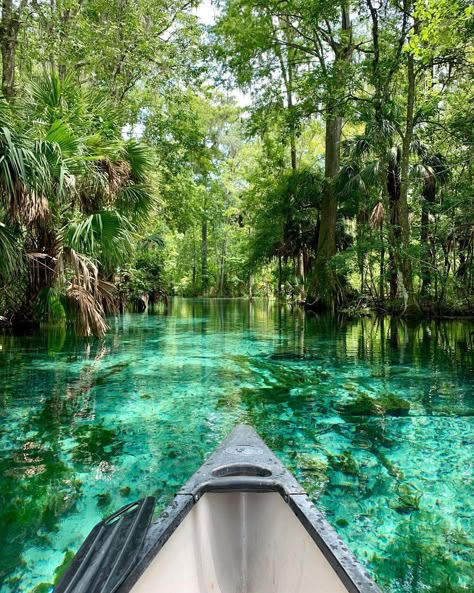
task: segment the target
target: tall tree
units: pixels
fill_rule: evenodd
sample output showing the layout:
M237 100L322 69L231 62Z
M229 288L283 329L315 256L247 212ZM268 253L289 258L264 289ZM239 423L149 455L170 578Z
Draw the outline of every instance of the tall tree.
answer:
M2 92L5 98L11 101L15 93L15 79L16 57L21 20L28 5L28 0L21 0L17 7L13 0L2 0L2 13L0 25L0 41L2 57Z

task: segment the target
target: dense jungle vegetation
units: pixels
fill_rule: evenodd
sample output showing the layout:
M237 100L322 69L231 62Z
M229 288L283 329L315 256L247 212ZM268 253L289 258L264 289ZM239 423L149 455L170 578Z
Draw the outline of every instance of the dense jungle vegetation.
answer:
M2 324L71 323L84 335L103 335L107 329L106 314L129 305L139 309L168 296L274 296L313 308L353 311L369 308L405 315L464 315L474 312L474 88L474 8L468 0L219 0L203 9L215 15L211 24L203 24L200 2L167 0L2 0L0 31L2 70L0 112L0 312Z

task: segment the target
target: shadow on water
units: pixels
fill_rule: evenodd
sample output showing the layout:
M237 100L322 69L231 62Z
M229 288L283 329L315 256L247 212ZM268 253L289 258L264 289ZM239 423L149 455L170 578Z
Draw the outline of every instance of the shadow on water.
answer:
M0 592L48 591L58 570L68 561L94 523L118 506L146 494L156 494L160 508L236 422L250 422L292 470L336 528L388 593L465 593L474 579L470 562L473 555L471 487L474 392L474 326L467 322L406 321L386 318L335 319L265 301L176 299L160 314L126 315L109 320L113 329L103 342L79 340L58 327L23 336L0 335L0 548Z

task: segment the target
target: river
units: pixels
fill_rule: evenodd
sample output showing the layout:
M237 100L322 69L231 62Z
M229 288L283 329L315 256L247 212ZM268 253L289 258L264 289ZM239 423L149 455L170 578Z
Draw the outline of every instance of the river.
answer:
M0 592L45 592L95 523L117 508L144 495L156 495L158 511L237 422L250 423L297 476L322 511L386 593L462 593L473 590L474 525L472 465L474 434L474 324L466 321L411 322L385 318L333 319L263 301L174 299L169 310L154 314L130 314L110 319L111 331L103 341L77 339L59 327L20 336L0 335Z

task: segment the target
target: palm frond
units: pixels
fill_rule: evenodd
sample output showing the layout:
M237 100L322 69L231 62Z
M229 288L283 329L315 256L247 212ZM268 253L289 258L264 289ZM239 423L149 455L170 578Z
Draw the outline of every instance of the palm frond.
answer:
M89 291L83 286L73 281L67 289L66 295L71 304L76 310L76 332L87 337L93 335L97 337L103 337L110 327L106 323L104 310L99 300Z
M2 128L4 127L9 129L13 129L14 125L14 119L12 111L12 107L4 97L0 97L0 127Z
M51 198L57 194L61 195L67 190L68 192L75 187L75 178L81 174L84 170L84 165L81 147L81 140L75 136L64 122L57 120L48 130L44 139L36 141L34 145L35 152L44 159L48 166L51 179L57 186L57 190L51 186Z
M369 137L366 135L359 135L347 141L344 144L343 151L345 156L354 160L359 160L364 157L368 155L373 149L373 147Z
M141 240L140 243L144 245L153 245L159 248L164 248L165 244L165 240L162 235L158 233L154 233L150 235L149 235Z
M433 153L427 155L424 162L432 168L433 174L436 178L439 183L445 183L449 179L450 173L450 169L448 161L445 156L440 153Z
M121 157L129 164L132 180L136 183L144 183L151 166L152 159L150 149L142 143L137 141L134 139L130 139L124 143L121 153Z
M63 83L56 72L52 71L51 72L35 77L30 80L26 90L25 105L25 111L30 114L31 118L47 123L51 123L62 116L64 108Z
M110 309L112 309L115 296L110 284L100 280L98 276L98 268L89 257L70 248L64 248L57 263L63 277L73 276L66 289L66 297L75 315L76 331L82 335L87 336L93 335L101 338L109 329L105 319L104 301Z
M382 202L380 200L375 206L370 216L369 221L369 225L373 228L382 229L385 217L385 210Z
M401 148L398 146L392 146L387 149L385 159L389 166L393 169L400 165L401 157Z
M63 323L66 318L66 314L62 300L62 295L60 291L54 287L44 287L40 292L37 297L35 305L37 314L39 319L52 323Z
M360 172L360 176L361 180L365 186L367 188L375 186L380 180L382 175L384 174L384 166L383 162L379 160L376 160L372 162L367 164Z
M134 223L138 223L145 224L154 213L157 201L157 199L150 186L145 184L132 184L124 187L118 192L115 203L115 207L123 214L130 217Z
M133 249L134 236L133 227L129 220L116 211L105 210L90 215L68 225L65 234L65 244L76 251L84 253L98 261L106 268L110 270L125 260Z
M4 224L0 222L0 279L5 283L9 282L22 266L24 262L18 239L10 229Z
M59 149L63 158L69 158L76 157L80 151L81 139L74 135L72 131L66 123L61 120L57 120L48 128L45 138L46 142L56 145Z
M117 289L115 285L109 282L99 279L97 285L97 293L100 298L103 305L104 311L111 313L116 311L116 305Z
M426 158L429 153L429 150L426 144L424 144L418 136L414 135L411 142L410 147L410 152L419 156L423 159Z
M347 182L344 188L344 194L349 195L356 193L356 192L361 193L367 193L367 186L361 174L357 172L357 174L350 178Z
M432 174L432 169L426 166L421 163L416 163L411 166L409 173L410 179L417 180L423 180L430 177Z
M39 154L25 145L24 141L15 135L7 128L0 128L0 186L4 191L0 193L3 198L5 208L11 220L20 220L30 224L36 217L43 219L48 215L49 209L46 197L50 186L50 174L48 165L43 155Z

